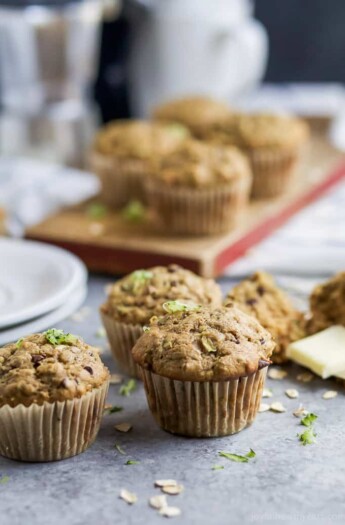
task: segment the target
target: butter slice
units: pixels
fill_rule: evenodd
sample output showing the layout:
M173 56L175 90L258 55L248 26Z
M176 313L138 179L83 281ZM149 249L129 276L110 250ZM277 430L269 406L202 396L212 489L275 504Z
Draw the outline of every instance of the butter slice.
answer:
M341 377L345 378L345 327L341 326L333 326L316 334L291 343L287 349L287 357L301 365L311 370L322 378L325 379L331 376Z

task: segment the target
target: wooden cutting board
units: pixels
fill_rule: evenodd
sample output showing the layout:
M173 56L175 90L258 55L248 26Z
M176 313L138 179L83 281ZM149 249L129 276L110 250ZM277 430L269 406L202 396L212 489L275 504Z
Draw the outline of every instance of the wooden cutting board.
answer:
M125 220L120 213L110 212L103 218L96 221L86 213L86 205L64 211L27 230L26 237L32 239L54 244L66 248L80 257L92 271L120 274L129 272L139 268L174 262L207 277L220 275L224 268L281 225L298 211L320 197L329 189L345 177L345 156L328 143L323 132L317 129L312 135L310 150L296 172L295 181L289 192L283 196L273 200L252 202L235 230L226 234L208 237L192 237L170 236L164 232L155 232L149 212L147 219L139 224L132 224Z

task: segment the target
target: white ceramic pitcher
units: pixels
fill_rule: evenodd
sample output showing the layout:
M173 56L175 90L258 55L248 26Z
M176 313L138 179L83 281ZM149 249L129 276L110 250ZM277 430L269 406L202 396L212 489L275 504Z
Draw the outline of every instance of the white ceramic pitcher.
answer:
M147 116L154 105L174 97L192 94L204 94L230 100L254 87L261 79L266 68L268 49L268 40L265 28L253 18L253 1L247 0L134 0L137 9L132 10L132 45L130 63L131 97L132 107L137 116Z

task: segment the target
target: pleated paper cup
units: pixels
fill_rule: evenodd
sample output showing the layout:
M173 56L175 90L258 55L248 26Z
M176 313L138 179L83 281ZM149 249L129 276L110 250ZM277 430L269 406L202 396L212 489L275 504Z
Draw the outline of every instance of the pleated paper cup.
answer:
M216 437L230 435L238 432L250 425L255 419L261 400L267 369L267 367L249 376L220 382L193 382L172 380L143 369L143 377L147 399L151 411L157 423L165 430L175 434L193 437Z
M101 309L100 312L102 321L107 334L112 354L115 361L118 365L122 372L129 376L142 379L141 373L141 369L134 361L131 351L136 342L143 333L143 327L140 325L134 325L117 321Z
M86 450L94 441L98 432L103 414L108 385L108 380L104 385L78 398L50 403L46 402L42 405L34 404L27 407L21 404L15 407L5 405L0 408L0 455L13 459L30 462L43 462L61 460L74 456Z
M96 174L100 181L101 187L100 198L104 203L113 208L118 208L122 207L132 200L137 200L144 201L145 197L143 185L144 178L150 174L147 161L139 159L125 159L114 157L109 157L93 152L89 158L90 169Z
M161 226L170 233L192 235L206 235L223 233L232 229L237 223L247 205L250 191L251 177L240 177L231 184L218 188L196 189L166 186L153 178L148 178L145 183L146 198L149 205L155 212L161 221Z
M286 192L293 181L295 169L299 157L299 153L298 149L286 150L276 150L265 149L261 150L248 150L246 153L250 161L253 174L253 181L251 197L255 199L270 198L278 196Z

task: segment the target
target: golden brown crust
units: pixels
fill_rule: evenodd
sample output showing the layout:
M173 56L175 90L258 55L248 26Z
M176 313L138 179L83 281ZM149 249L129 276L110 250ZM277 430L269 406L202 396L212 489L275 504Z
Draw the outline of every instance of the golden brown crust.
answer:
M312 334L325 329L333 325L341 325L345 326L345 272L340 272L324 283L318 285L314 288L310 297L310 305L311 317L307 325L308 333Z
M221 381L250 375L270 363L269 358L275 345L270 334L254 319L235 307L229 308L222 307L215 309L204 307L199 309L175 313L161 317L152 323L149 329L137 342L132 351L134 360L142 367L167 378L184 381Z
M80 338L74 339L72 343L51 344L44 333L31 335L24 338L16 343L10 344L0 349L0 407L6 404L14 407L20 404L28 406L34 403L41 405L45 402L63 401L70 399L78 398L103 384L108 380L109 372L102 362L97 349L86 344Z
M101 308L102 312L109 315L115 319L124 323L144 325L148 323L151 317L164 314L163 303L172 300L180 300L188 303L207 305L214 307L220 306L222 302L221 289L214 280L200 277L188 270L182 268L177 265L170 265L166 267L159 266L143 270L138 270L118 281L110 288L107 301Z
M204 188L225 186L233 183L233 181L242 178L251 179L251 173L249 164L245 156L236 147L219 147L193 140L188 140L181 145L175 152L161 159L153 173L156 179L168 186L178 186L194 188Z
M202 138L213 143L225 145L234 145L244 150L251 149L273 148L271 149L282 148L287 149L292 148L294 149L304 144L309 134L307 124L300 119L291 116L287 116L268 114L237 114L231 116L226 120L215 124L204 131Z
M271 333L276 343L276 347L272 356L272 361L276 363L281 363L287 360L285 355L286 349L289 343L304 337L305 333L304 326L304 318L303 314L295 309L286 295L275 283L272 277L268 274L264 272L256 272L255 274L241 282L228 293L225 303L226 305L235 303L239 308L248 314L254 316L261 324L266 329Z
M153 118L157 120L166 121L172 121L180 123L191 129L194 133L198 133L199 129L205 126L208 126L214 123L222 120L232 112L226 103L207 97L195 96L193 97L187 97L171 101L156 107L153 112Z
M112 122L104 126L97 134L94 142L93 149L96 153L112 157L137 159L146 160L154 160L157 155L164 155L171 152L189 136L189 131L181 125L172 123L166 124L154 123L136 120L124 120Z

